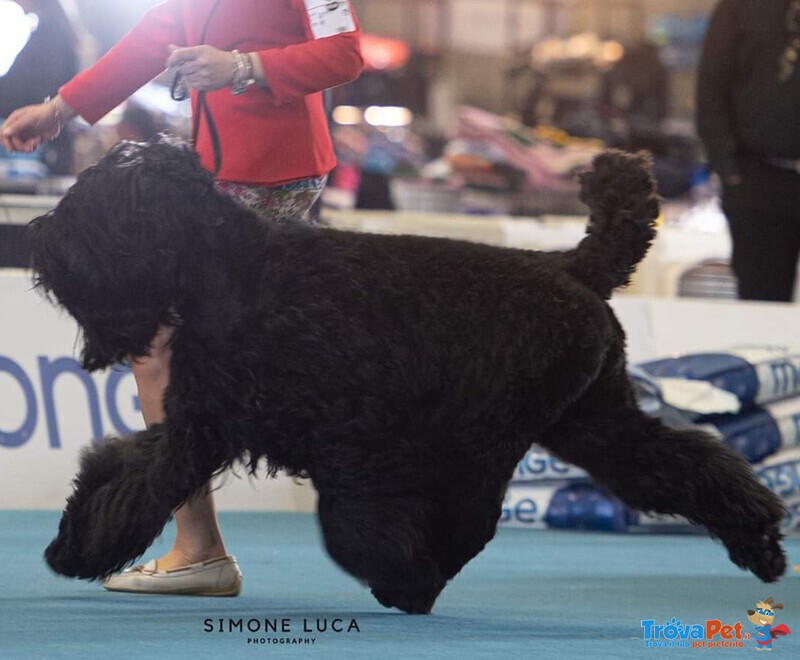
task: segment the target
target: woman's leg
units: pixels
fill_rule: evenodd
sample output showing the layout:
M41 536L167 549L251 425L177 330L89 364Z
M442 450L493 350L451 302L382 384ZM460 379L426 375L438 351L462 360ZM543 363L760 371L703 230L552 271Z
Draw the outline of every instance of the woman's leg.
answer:
M184 505L175 512L176 536L172 549L157 561L158 570L166 570L227 555L219 527L212 494L210 490L205 494L200 495ZM140 404L145 423L149 426L164 421L163 395L169 380L169 369L171 328L162 327L151 345L151 355L132 360L132 369L138 389Z
M217 558L227 555L219 527L212 492L207 487L207 492L194 498L175 511L176 535L172 549L156 561L157 570L163 571ZM320 195L328 177L321 176L275 187L254 186L227 182L217 182L218 189L235 197L241 202L267 218L278 221L308 221L308 211ZM145 422L148 426L162 422L165 417L163 402L164 392L169 381L170 341L172 328L162 326L150 346L150 355L131 360L131 367L138 388L140 405Z

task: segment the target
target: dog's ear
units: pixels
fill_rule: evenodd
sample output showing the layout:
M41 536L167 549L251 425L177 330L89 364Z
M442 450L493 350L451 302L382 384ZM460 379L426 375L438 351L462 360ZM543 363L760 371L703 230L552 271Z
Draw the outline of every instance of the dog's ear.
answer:
M29 266L31 270L35 289L47 299L53 303L53 284L49 274L56 268L52 265L53 255L49 248L50 242L46 235L52 225L52 217L55 211L51 211L37 217L26 226L26 238L30 247L29 256Z
M29 231L34 282L41 293L67 310L81 325L84 339L83 364L90 369L102 368L131 354L143 354L158 325L170 323L170 311L177 296L183 250L187 249L187 234L194 233L184 217L200 212L206 202L195 195L213 195L213 179L200 166L196 155L187 149L159 142L151 147L147 144L120 143L95 165L85 170L52 212L39 217L30 224Z
M37 286L46 294L50 293L83 327L85 343L84 366L100 369L130 353L142 355L159 324L171 324L171 309L184 313L182 306L203 306L204 325L212 336L223 337L236 299L229 263L241 263L242 255L264 229L258 218L238 205L232 198L217 191L211 174L202 167L196 153L186 145L161 136L147 143L120 142L98 163L84 171L53 212L32 222L32 258Z

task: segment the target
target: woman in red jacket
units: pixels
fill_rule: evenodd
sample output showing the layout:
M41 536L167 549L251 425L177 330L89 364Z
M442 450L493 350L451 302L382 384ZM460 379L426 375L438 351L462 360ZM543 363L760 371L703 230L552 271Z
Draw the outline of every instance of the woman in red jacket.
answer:
M165 69L172 69L177 85L191 89L195 147L204 166L215 173L218 186L266 217L281 220L303 219L320 193L335 160L322 100L322 90L356 79L362 68L358 24L348 0L168 0L150 10L122 40L94 65L65 84L53 100L13 111L0 130L0 139L7 150L30 151L58 135L66 122L79 115L92 124ZM235 559L227 554L217 520L211 493L185 504L175 515L177 532L173 548L163 557L109 578L103 585L110 590L207 595L238 595L241 585L241 573ZM164 421L163 392L169 380L169 328L162 328L152 343L151 355L131 361L145 422L149 425Z

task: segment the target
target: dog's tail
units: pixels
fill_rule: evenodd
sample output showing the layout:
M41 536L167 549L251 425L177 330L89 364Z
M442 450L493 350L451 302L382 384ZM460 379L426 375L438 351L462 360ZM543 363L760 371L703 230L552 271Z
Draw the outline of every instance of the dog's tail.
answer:
M590 218L586 236L576 249L566 254L567 262L566 270L604 298L609 299L614 289L628 284L635 267L645 255L655 235L655 221L659 213L659 206L655 183L651 173L651 162L647 153L631 154L616 150L606 150L595 158L592 171L583 175L581 182L581 198L590 208Z

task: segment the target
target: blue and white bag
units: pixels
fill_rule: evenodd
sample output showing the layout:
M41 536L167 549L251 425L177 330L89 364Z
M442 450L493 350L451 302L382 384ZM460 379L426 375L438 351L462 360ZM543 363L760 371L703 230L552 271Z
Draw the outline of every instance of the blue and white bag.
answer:
M800 396L768 404L733 415L718 415L705 418L697 426L718 437L750 462L756 463L778 452L800 445Z
M753 467L754 471L761 482L781 498L787 510L787 514L782 523L781 528L784 533L800 533L800 447L781 452Z
M686 531L692 527L685 519L674 516L652 516L630 510L619 500L604 493L590 483L563 483L514 484L509 488L503 502L499 525L532 529L567 529L615 532L640 531Z
M681 378L704 381L734 394L744 407L769 402L800 394L800 350L766 346L762 347L740 347L722 352L696 353L641 363L639 367L651 376L658 378Z
M584 481L588 479L588 475L584 470L562 461L537 445L533 445L518 464L512 478L513 483L522 482L571 481L580 480Z

